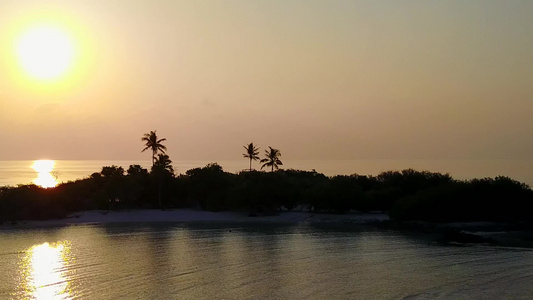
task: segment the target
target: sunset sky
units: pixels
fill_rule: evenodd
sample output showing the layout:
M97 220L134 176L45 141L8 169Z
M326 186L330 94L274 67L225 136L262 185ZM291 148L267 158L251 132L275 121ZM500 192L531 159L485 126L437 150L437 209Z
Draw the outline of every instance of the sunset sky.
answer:
M58 1L0 0L0 160L23 159L146 159L150 155L142 152L142 134L154 130L167 140L168 153L173 160L216 160L241 159L245 144L253 142L263 149L271 146L280 149L285 159L354 159L381 158L402 159L425 158L532 158L533 151L533 1L374 1L253 0L231 1L120 1L116 0ZM23 67L21 43L26 35L50 27L60 30L59 43L65 38L70 47L68 66L58 78L38 78ZM30 53L41 47L29 46Z

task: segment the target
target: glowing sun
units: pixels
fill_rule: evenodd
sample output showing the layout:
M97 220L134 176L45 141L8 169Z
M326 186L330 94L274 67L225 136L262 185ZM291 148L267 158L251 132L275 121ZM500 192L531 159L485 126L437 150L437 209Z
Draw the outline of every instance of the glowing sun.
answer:
M45 80L55 79L61 76L71 67L74 56L74 46L68 35L58 27L48 26L41 26L32 28L23 33L18 40L16 50L19 61L23 69L30 75L38 79Z
M52 174L55 164L55 160L37 160L33 162L32 168L38 173L38 177L33 181L36 185L46 188L54 187L58 185L58 180Z

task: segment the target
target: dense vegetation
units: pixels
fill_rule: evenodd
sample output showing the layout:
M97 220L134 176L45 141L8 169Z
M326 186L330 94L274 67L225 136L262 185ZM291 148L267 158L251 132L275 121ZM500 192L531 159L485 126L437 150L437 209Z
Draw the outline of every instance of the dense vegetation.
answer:
M61 184L54 188L42 188L35 185L23 185L16 187L0 187L0 222L32 219L37 220L66 217L68 213L82 210L101 209L110 210L144 208L172 209L189 207L211 211L232 210L248 211L250 215L271 214L283 209L291 210L296 207L301 207L317 212L337 213L379 211L387 212L395 220L419 220L443 222L454 221L500 221L533 220L533 192L529 186L506 177L502 177L459 181L446 174L408 169L401 171L388 171L375 176L354 175L328 177L315 171L279 170L281 151L271 147L265 151L261 169L270 167L270 172L254 171L251 162L259 159L259 148L252 143L245 146L243 157L249 159L249 170L234 174L223 171L222 167L215 163L189 170L183 175L176 176L169 156L165 154L166 148L162 143L166 140L157 137L156 131L151 131L142 137L145 147L141 151L152 150L152 166L150 171L138 165L132 165L126 170L116 166L104 166L101 172L93 174L87 178Z
M94 209L113 209L155 208L168 209L189 207L213 211L228 210L239 210L257 214L270 214L282 209L292 209L298 206L317 212L345 213L353 210L362 211L386 211L396 220L459 221L504 221L533 219L533 191L525 184L503 177L458 181L445 174L414 170L392 171L384 172L376 176L353 175L328 177L316 172L293 170L280 170L272 172L246 171L235 174L226 172L215 162L204 167L189 170L183 175L175 176L169 157L159 153L150 172L138 165L132 165L126 170L116 166L104 166L101 172L92 174L89 178L61 184L54 188L47 189L32 185L0 188L0 220L9 221L65 217L70 212Z

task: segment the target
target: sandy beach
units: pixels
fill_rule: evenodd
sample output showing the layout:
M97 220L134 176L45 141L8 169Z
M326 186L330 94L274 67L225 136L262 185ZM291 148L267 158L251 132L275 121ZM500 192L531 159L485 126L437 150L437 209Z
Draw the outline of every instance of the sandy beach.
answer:
M5 223L3 226L13 227L22 226L45 226L77 224L104 223L159 222L260 222L283 223L344 223L363 224L373 222L385 221L389 219L388 215L379 213L353 213L338 215L340 214L324 214L301 211L284 211L276 215L251 217L245 212L215 212L187 209L165 210L155 210L144 209L142 210L106 211L95 210L78 212L70 214L67 218L41 221L21 221L14 225Z

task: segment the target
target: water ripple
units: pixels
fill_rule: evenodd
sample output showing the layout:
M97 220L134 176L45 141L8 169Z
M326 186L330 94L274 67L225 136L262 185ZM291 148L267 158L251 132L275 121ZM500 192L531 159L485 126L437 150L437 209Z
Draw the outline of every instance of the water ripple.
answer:
M451 299L484 298L490 295L500 298L526 299L533 295L533 288L530 283L533 277L533 252L525 249L509 249L486 246L452 247L432 243L422 237L406 236L396 232L367 231L350 227L342 229L324 229L307 226L274 226L222 225L131 224L127 226L99 225L67 227L59 230L22 231L9 237L10 244L0 244L0 267L4 272L6 280L0 281L0 298L24 299L32 289L28 289L30 276L25 273L22 262L35 251L25 247L29 241L48 239L51 248L64 244L59 257L54 250L42 252L63 259L50 264L49 270L45 264L41 267L58 280L45 281L37 287L58 299L69 298L98 299L162 299L175 298L198 299L324 299L328 298L387 299ZM57 294L53 289L65 291Z

